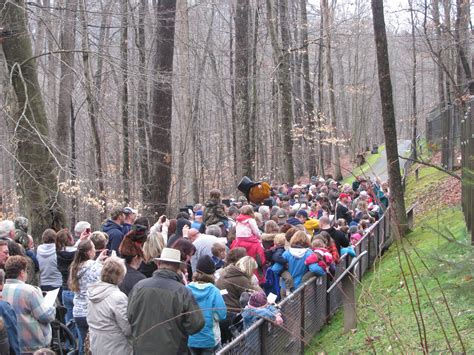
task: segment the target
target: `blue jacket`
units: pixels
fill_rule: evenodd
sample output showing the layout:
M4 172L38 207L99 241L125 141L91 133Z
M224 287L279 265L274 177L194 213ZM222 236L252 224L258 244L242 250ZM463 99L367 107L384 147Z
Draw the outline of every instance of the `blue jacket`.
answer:
M21 354L19 342L19 338L17 326L17 321L16 314L14 310L10 304L6 301L0 300L0 315L3 319L7 332L10 348L10 355L19 355Z
M111 250L115 250L118 255L118 250L121 242L124 236L122 226L118 224L111 220L107 220L107 221L102 227L102 231L108 234L109 238L107 245L107 249Z
M205 324L201 331L193 335L190 335L188 339L188 347L199 348L212 348L219 344L221 340L219 321L225 319L227 312L225 303L219 289L210 283L200 283L192 282L186 286L190 289L204 316Z
M242 313L242 317L244 322L244 329L247 329L254 323L259 319L262 318L269 320L276 320L276 316L279 312L277 308L272 305L268 305L264 307L258 308L251 307L247 305Z
M319 276L323 276L325 272L319 265L315 264L310 264L309 267L305 265L306 258L312 254L311 250L307 248L295 248L291 247L290 249L284 252L282 256L287 260L288 264L288 270L293 278L294 283L294 287L297 288L301 283L304 274L308 271L312 272ZM275 263L272 267L273 272L278 274L284 269L284 265L279 263Z

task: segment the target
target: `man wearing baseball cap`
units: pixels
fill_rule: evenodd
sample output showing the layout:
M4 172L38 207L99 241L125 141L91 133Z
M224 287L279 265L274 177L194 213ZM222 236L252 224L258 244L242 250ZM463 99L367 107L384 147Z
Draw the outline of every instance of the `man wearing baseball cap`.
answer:
M158 269L153 273L152 277L141 281L136 284L129 296L127 315L131 326L134 340L133 346L134 354L152 354L156 353L171 354L187 354L187 344L188 336L198 332L204 327L204 320L203 315L190 290L185 287L182 282L183 278L179 272L181 265L181 254L179 250L170 248L164 248L160 257L155 259Z
M122 226L122 230L124 237L131 229L133 224L134 224L137 217L138 212L137 210L132 208L133 207L125 207L123 210L125 216L123 225Z

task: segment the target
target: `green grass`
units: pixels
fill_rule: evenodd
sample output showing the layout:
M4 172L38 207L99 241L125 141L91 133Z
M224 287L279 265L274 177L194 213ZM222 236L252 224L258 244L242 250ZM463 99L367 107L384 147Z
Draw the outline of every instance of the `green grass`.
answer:
M378 153L376 154L370 154L370 152L369 152L365 163L359 167L357 167L352 170L352 174L347 175L342 181L343 185L345 183L352 183L354 180L354 176L363 175L370 172L370 167L375 164L378 159L381 158L381 153L385 150L385 146L384 144L380 146L379 145Z
M406 190L405 191L405 196L406 206L408 207L417 201L422 197L427 194L429 194L430 190L436 187L441 181L447 177L447 174L437 169L430 167L420 167L418 175L418 181L413 170L408 177Z
M429 352L449 352L448 344L443 335L442 324L454 351L460 353L462 349L443 298L444 293L468 354L474 352L474 329L473 264L465 262L474 258L474 248L469 246L468 238L462 213L459 208L434 208L422 215L415 216L415 228L400 244L394 244L372 271L367 273L358 288L358 313L359 323L356 331L343 335L343 312L339 310L328 325L314 337L305 352L309 354L324 352L331 354L347 353L351 352L360 353L374 352L417 353L422 351L417 324L409 298L407 289L412 293L417 313L416 299L413 280L410 274L406 255L411 258L410 265L413 271L426 330ZM429 188L444 180L445 175L431 168L421 168L419 182L410 177L407 188L408 200L416 201L417 196L428 192ZM440 235L451 235L457 242L448 241ZM441 322L436 317L431 301L439 315ZM408 282L404 281L402 269ZM457 269L459 265L469 266Z

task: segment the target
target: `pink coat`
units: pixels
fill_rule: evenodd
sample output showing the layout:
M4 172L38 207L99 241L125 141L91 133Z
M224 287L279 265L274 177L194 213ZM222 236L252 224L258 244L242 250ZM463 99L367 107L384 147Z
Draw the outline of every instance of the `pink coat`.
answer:
M261 234L255 219L250 216L240 214L236 219L236 238L248 238L254 236L259 239Z

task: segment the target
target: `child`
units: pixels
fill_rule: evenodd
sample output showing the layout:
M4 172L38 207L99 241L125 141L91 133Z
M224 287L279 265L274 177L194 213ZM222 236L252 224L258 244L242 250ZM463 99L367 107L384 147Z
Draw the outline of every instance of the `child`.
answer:
M260 284L265 283L265 273L264 266L266 261L263 247L260 238L260 232L257 225L252 207L249 205L245 205L240 210L240 214L236 219L236 238L233 242L230 249L238 247L242 247L246 249L247 255L253 257L257 263L258 267L256 274Z
M225 207L223 203L222 205L221 198L221 194L220 190L216 189L212 189L210 192L210 199L206 203L204 212L203 223L206 227L210 225L217 224L221 221L227 227L228 218L225 212Z
M261 234L256 221L255 217L255 213L250 205L245 205L240 210L240 215L236 219L236 238L249 238L253 237L260 238Z
M360 233L359 228L358 226L353 226L349 228L350 240L351 245L355 246L360 240L362 238L362 234Z
M198 259L195 273L193 273L193 281L187 286L190 290L204 315L205 323L204 327L197 333L189 336L188 341L188 346L192 354L210 353L214 353L220 345L221 341L221 336L219 328L219 321L225 319L227 314L226 306L219 289L214 284L214 276L215 268L214 263L209 255L204 255Z
M275 306L268 304L266 296L264 292L260 291L251 294L249 301L247 305L242 313L244 324L244 329L247 329L259 319L262 318L272 321L279 325L283 324L283 320L280 312Z
M222 243L217 242L213 244L211 251L212 255L212 259L215 265L216 270L217 270L221 269L224 265L224 261L226 257L226 246Z
M335 266L332 255L328 250L326 245L323 239L317 238L313 240L312 245L313 254L308 257L305 261L305 264L309 266L311 264L316 263L324 270L328 273L332 274L335 270Z

